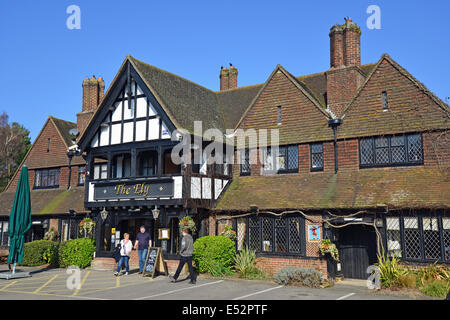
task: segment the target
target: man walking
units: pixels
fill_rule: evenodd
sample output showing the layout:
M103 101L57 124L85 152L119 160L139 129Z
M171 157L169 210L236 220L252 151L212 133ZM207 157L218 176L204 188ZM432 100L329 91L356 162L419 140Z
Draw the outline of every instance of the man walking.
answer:
M182 232L182 238L180 252L180 261L178 267L174 276L169 276L172 282L176 282L183 267L187 262L189 268L190 276L190 284L196 284L196 280L195 275L192 264L193 244L193 238L189 233L189 229L184 229Z
M140 231L137 236L134 248L137 249L139 262L139 274L142 274L143 272L145 261L149 247L153 246L152 245L152 240L150 235L146 230L144 226L140 226Z

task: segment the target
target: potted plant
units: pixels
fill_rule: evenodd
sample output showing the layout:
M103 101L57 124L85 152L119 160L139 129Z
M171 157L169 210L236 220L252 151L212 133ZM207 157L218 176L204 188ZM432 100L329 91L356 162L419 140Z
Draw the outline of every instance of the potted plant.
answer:
M46 232L43 239L46 240L56 241L58 238L59 234L57 230L53 227L51 227L49 231Z
M339 253L337 248L335 244L334 244L328 239L323 239L319 245L319 251L322 256L325 256L326 253L330 254L334 261L339 262Z
M191 217L187 216L186 216L182 218L179 223L179 226L180 234L183 230L188 229L193 233L197 232L196 231L196 226L194 221Z
M83 218L79 224L80 231L79 229L80 234L84 233L84 237L86 238L88 234L91 235L95 226L95 222L90 218Z
M219 235L227 237L234 241L236 240L236 233L231 226L227 225L224 229Z

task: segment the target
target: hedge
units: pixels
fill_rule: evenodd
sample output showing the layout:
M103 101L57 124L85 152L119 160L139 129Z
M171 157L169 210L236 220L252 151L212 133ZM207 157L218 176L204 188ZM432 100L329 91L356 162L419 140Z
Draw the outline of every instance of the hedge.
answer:
M71 266L77 266L83 268L89 266L93 258L93 255L95 251L95 243L93 239L89 238L81 238L63 242L59 245L59 266L65 268Z
M48 240L39 240L31 242L25 243L24 248L24 256L22 261L20 265L25 266L38 266L43 265L48 263L54 266L58 266L58 254L59 242L52 241Z
M203 273L207 272L212 273L226 273L230 270L234 263L234 258L236 253L235 246L235 242L224 236L205 236L198 239L194 242L194 246L193 259L196 265L198 272Z

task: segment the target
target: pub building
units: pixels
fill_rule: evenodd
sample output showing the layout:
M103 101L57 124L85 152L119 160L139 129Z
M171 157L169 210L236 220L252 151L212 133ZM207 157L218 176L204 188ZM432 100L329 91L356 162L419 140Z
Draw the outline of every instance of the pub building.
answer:
M115 246L125 232L130 234L130 239L134 241L141 225L145 226L152 236L155 246L161 247L166 260L176 256L180 242L178 223L185 216L207 217L209 211L231 178L231 165L208 165L204 159L191 163L174 164L171 158L172 148L183 141L181 132L174 141L171 134L177 129L183 129L189 133L193 126L193 121L202 120L204 126L219 127L223 132L225 125L209 110L208 99L215 101L215 93L208 90L203 106L195 103L207 90L186 80L127 56L105 96L78 142L79 149L74 154L83 154L86 160L85 208L91 211L97 222L97 230L96 237L97 245L95 265L101 263L102 258L112 257ZM206 219L199 227L198 237L206 234ZM188 149L204 148L209 142L200 140L200 146L188 145ZM166 235L162 240L160 234Z
M342 275L348 278L367 278L366 268L377 261L377 253L395 254L410 264L450 263L450 192L449 107L388 55L384 53L376 63L361 64L361 29L348 18L343 25L334 25L330 31L330 69L310 75L294 76L278 64L264 83L237 88L238 69L232 65L220 70L220 91L212 91L183 78L127 56L94 115L79 138L77 154L82 154L87 160L84 206L97 221L96 237L97 248L94 266L106 265L111 259L115 242L127 231L133 241L140 225L146 225L169 263L175 259L179 241L178 223L183 216L192 216L199 228L195 237L219 234L229 224L237 233L236 246L239 251L246 246L257 252L257 265L271 274L286 266L311 267L331 276ZM279 153L274 153L270 145L248 145L234 150L234 161L222 165L208 164L205 158L201 164L173 164L169 154L180 141L170 138L179 129L193 137L195 121L202 121L203 128L255 130L279 129ZM329 239L338 247L340 263L318 253L322 239ZM202 147L211 142L203 136ZM193 143L190 152L202 146Z

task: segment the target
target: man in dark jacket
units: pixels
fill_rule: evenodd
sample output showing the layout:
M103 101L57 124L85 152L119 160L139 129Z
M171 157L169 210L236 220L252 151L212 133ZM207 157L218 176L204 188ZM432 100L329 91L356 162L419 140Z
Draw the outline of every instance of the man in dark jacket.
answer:
M192 264L193 244L193 238L189 233L189 229L184 229L182 232L182 238L180 252L180 261L178 267L174 276L169 276L172 282L176 282L183 267L187 262L189 268L190 276L190 284L196 284L196 279Z

